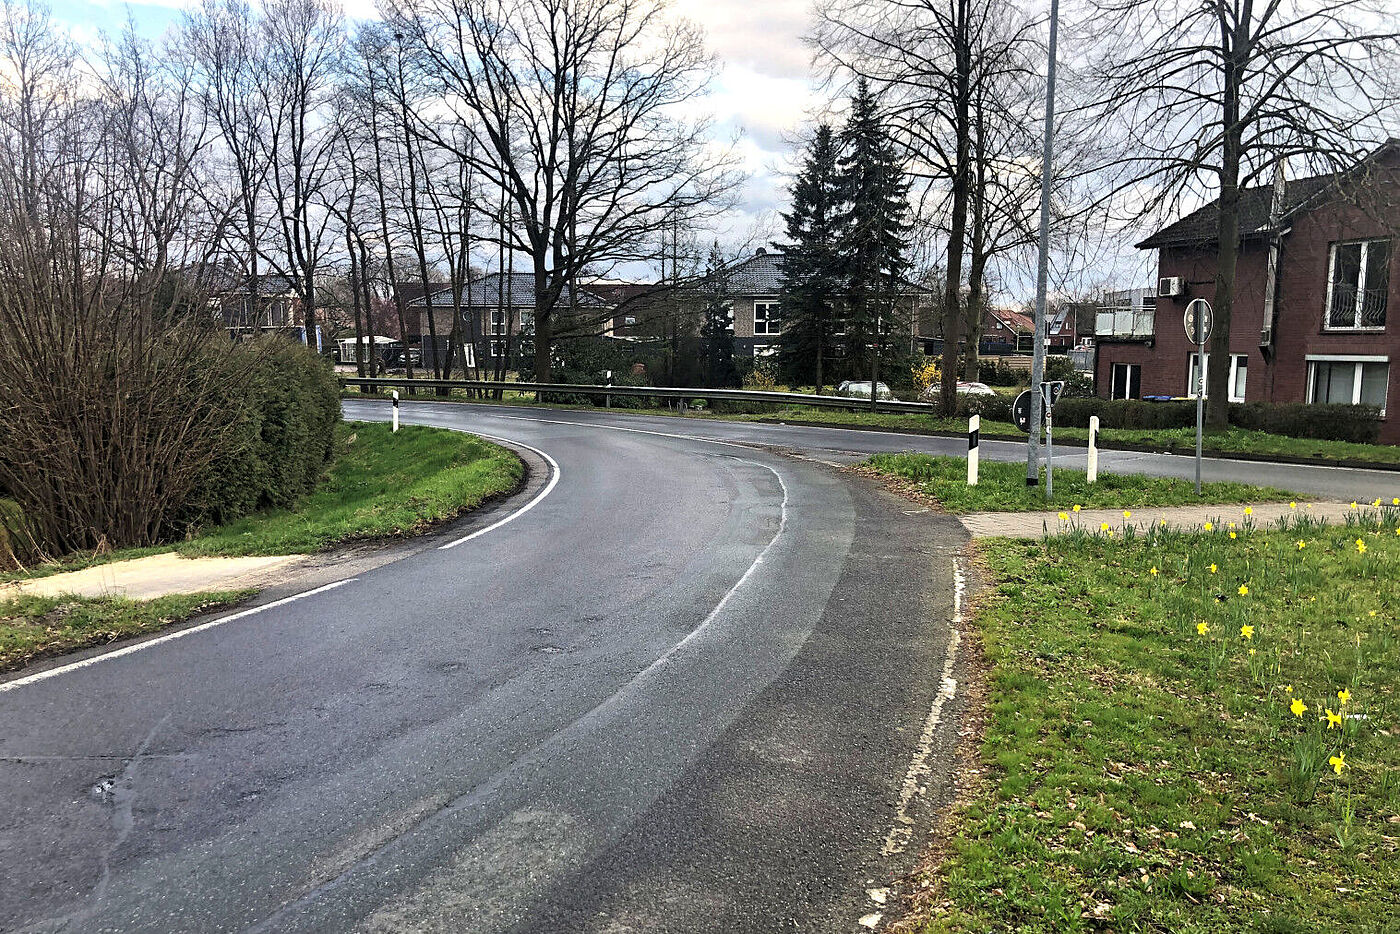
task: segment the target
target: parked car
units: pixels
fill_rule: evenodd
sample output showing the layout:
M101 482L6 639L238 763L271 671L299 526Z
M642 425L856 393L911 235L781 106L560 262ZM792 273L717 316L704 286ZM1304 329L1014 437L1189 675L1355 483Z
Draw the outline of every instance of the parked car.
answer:
M997 393L985 383L973 381L959 381L957 385L957 393L961 395L986 396L993 396Z
M839 385L836 395L841 396L869 399L871 395L871 381L844 381ZM893 399L893 395L888 386L882 382L877 382L876 387L877 398L883 400Z

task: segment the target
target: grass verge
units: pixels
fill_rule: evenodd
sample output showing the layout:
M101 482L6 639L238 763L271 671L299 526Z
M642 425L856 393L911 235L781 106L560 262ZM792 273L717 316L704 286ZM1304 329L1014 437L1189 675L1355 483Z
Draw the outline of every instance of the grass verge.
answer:
M172 595L141 601L118 597L87 598L68 595L55 597L22 596L0 600L0 672L17 669L39 658L112 642L124 638L156 630L199 614L231 605L249 596L250 590Z
M975 622L990 668L987 724L981 750L985 776L954 817L956 827L914 929L929 932L1005 931L1348 932L1399 930L1400 854L1400 621L1400 509L1361 511L1345 526L1326 527L1299 517L1238 536L1160 530L1111 538L1080 532L1039 542L986 541L977 546L991 588L983 594Z
M0 573L0 581L39 577L101 564L173 551L188 556L236 556L310 553L357 541L403 537L418 534L516 488L523 478L524 464L507 449L462 432L418 426L405 426L395 435L386 424L353 422L337 425L336 456L316 489L293 509L264 511L202 532L182 542L148 548L126 549L99 555L76 555L18 572Z
M672 408L628 408L619 406L611 410L614 414L632 414L854 428L936 435L966 435L967 419L943 418L920 414L872 413L865 411L823 410L775 405L755 405L752 412L714 412L690 410L683 414ZM1207 434L1204 443L1208 456L1243 456L1400 466L1400 446L1304 439L1239 429ZM1100 444L1108 449L1116 445L1168 453L1195 454L1195 428L1169 429L1105 429L1100 432ZM435 397L426 389L416 397L425 401L450 401L519 406L534 406L532 393L506 392L503 401L470 399L465 391L455 389L449 397ZM982 439L1024 441L1026 436L1011 423L983 419L981 431ZM1087 444L1088 429L1055 427L1056 442ZM343 399L370 399L386 397L349 391L341 393ZM547 408L596 410L596 406L551 404Z
M978 486L968 486L966 459L901 452L901 454L875 454L864 463L875 472L918 482L920 491L932 497L953 514L987 511L1036 511L1080 505L1086 508L1151 507L1199 504L1247 503L1288 500L1297 496L1274 488L1222 482L1203 483L1202 496L1197 498L1193 482L1185 479L1100 473L1097 484L1089 485L1083 472L1056 468L1053 500L1045 499L1043 487L1026 487L1024 465L986 461L980 465Z

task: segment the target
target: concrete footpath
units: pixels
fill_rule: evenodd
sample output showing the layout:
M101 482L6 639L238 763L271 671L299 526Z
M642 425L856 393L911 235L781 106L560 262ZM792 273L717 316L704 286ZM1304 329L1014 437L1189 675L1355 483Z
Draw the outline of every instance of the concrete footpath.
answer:
M0 584L0 600L20 595L43 596L73 595L92 597L119 595L142 600L170 594L257 589L266 584L269 573L284 570L295 562L304 561L306 556L188 557L170 553L108 563L80 570L15 582Z
M1203 529L1207 522L1226 530L1232 522L1239 528L1267 528L1280 518L1301 515L1313 520L1335 523L1343 522L1347 514L1355 511L1350 503L1330 502L1297 502L1295 506L1288 503L1198 505L1174 507L1146 507L1127 510L1115 509L1084 509L1077 513L1066 511L1062 520L1060 511L1030 512L987 512L968 514L958 518L973 537L1038 538L1045 534L1060 534L1080 528L1093 532L1101 531L1104 523L1117 533L1131 526L1142 532L1165 521L1169 527L1184 529ZM1361 504L1361 508L1376 512L1367 504Z

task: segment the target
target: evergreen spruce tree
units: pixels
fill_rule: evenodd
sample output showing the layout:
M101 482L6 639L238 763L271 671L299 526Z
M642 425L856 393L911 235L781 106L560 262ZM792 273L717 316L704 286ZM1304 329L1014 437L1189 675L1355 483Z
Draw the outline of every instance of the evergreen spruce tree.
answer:
M708 388L737 387L740 383L734 360L734 346L732 326L732 308L723 269L723 261L716 243L711 250L707 265L705 303L700 331L705 373L705 383Z
M866 81L859 81L849 117L841 135L842 154L838 162L838 187L843 205L837 224L846 298L846 335L853 364L864 360L872 383L879 380L882 357L893 357L898 348L891 346L887 336L903 327L903 313L896 302L909 266L905 253L905 240L909 231L908 181L901 167L894 142L881 123L878 104ZM877 397L872 385L872 402Z
M774 244L781 253L779 265L784 280L781 296L783 328L779 348L779 365L791 385L814 384L819 393L830 374L828 364L839 327L838 316L842 278L841 259L838 249L837 222L841 207L837 179L837 145L831 127L824 124L817 128L801 169L792 186L792 208L784 216L788 244Z

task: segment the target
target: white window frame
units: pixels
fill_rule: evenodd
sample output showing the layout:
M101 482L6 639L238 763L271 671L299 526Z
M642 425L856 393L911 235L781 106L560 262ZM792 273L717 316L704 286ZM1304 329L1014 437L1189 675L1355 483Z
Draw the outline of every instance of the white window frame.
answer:
M777 300L755 300L754 305L754 336L777 336L781 334L781 303ZM764 310L764 317L762 321L762 330L760 327L759 310L761 306ZM775 309L777 314L772 314Z
M508 341L504 339L492 339L489 343L489 353L492 358L505 358Z
M500 310L491 310L489 313L489 333L493 335L503 335L507 333L507 312Z
M1307 355L1305 359L1307 364L1306 373L1307 386L1306 393L1306 402L1314 405L1315 387L1315 363L1352 363L1356 366L1353 381L1353 405L1361 404L1363 365L1368 364L1385 364L1387 368L1385 395L1380 410L1382 417L1386 415L1390 377L1389 369L1390 357L1383 355Z
M1126 362L1113 362L1110 366L1110 399L1140 399L1142 394L1141 386L1142 374L1142 364ZM1121 397L1115 395L1116 373L1118 367L1126 367L1125 390L1129 393ZM1138 397L1131 396L1133 367L1137 369L1137 379Z
M1246 394L1247 392L1248 354L1232 354L1230 356L1230 369L1228 386L1229 402L1234 403L1243 403L1246 398L1245 394L1235 395L1238 371L1243 368L1246 372ZM1196 388L1198 384L1195 381L1198 354L1190 353L1187 361L1186 398L1196 399ZM1209 365L1210 360L1208 352L1205 359L1204 375L1208 383Z
M1323 327L1324 331L1363 332L1383 332L1387 325L1362 325L1362 314L1366 291L1366 278L1369 252L1372 244L1385 243L1390 246L1392 254L1391 263L1394 259L1391 238L1380 238L1356 239L1333 242L1329 247L1328 257L1326 301L1324 308ZM1357 293L1352 325L1333 325L1331 312L1336 270L1336 253L1341 246L1361 245L1357 285ZM1387 307L1387 319L1390 314Z

